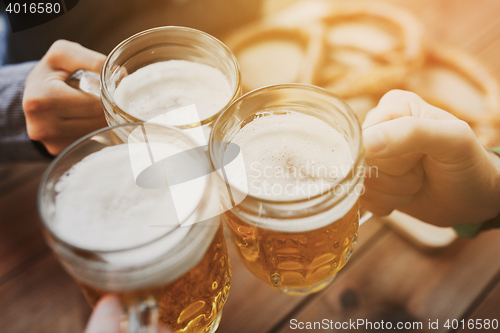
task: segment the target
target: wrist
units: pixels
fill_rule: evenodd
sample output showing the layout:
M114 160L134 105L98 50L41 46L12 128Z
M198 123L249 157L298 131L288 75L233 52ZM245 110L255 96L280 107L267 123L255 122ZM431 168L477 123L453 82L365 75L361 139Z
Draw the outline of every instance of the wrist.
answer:
M458 225L453 227L456 233L463 238L472 238L483 231L500 228L500 146L494 148L487 152L493 167L489 173L491 176L490 180L491 186L491 193L492 213L491 217L481 222Z
M494 166L492 174L492 182L494 203L497 209L497 215L500 215L500 146L493 148L488 151L488 154L493 165Z
M485 197L485 201L489 203L489 207L486 208L489 212L489 216L480 222L483 223L495 218L500 214L500 156L494 151L488 150L487 153L490 163L490 168L486 170L486 174L490 176L488 178L489 188L489 192L488 190Z

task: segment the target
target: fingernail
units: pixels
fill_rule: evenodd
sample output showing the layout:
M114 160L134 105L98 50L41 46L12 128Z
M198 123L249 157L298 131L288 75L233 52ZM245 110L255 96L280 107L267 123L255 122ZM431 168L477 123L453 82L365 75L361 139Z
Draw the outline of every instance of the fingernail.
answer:
M385 148L386 146L386 141L384 133L380 130L375 128L368 128L363 131L363 137L364 145L365 149L369 152L377 152Z

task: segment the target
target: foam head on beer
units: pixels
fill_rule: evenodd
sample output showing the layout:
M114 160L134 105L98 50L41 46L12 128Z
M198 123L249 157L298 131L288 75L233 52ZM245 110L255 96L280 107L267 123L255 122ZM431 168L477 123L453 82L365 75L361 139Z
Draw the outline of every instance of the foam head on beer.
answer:
M207 119L216 114L230 101L233 93L229 80L220 70L205 64L184 60L170 60L151 64L141 68L122 79L114 93L114 98L118 106L132 116L145 121L164 114L168 117L168 112L190 105L195 104L201 120ZM166 120L170 125L186 125L186 120L181 117Z
M339 131L320 119L297 111L280 110L276 111L264 111L259 113L237 133L231 142L240 146L245 164L248 183L248 194L265 200L286 201L308 199L329 191L350 171L353 165L353 159L348 142ZM230 177L236 179L239 177Z
M236 208L225 213L224 218L231 231L233 241L245 265L251 272L274 288L293 295L303 295L321 290L329 284L335 273L343 267L351 255L358 229L359 194L350 190L349 181L345 179L353 170L354 165L351 141L339 123L328 114L302 106L292 106L289 111L281 105L258 112L243 120L231 142L239 145L245 164L250 204L241 209ZM226 179L235 179L234 175L229 175ZM239 188L243 184L239 183L233 186Z
M106 254L103 259L118 265L138 263L163 255L182 241L192 226L179 227L195 210L199 202L192 202L202 198L205 187L193 185L186 190L190 192L192 200L173 206L168 186L155 186L160 189L142 188L136 184L132 170L131 161L135 158L142 158L144 145L139 143L129 143L104 148L87 156L68 170L55 185L56 194L51 228L58 237L68 243L79 248L96 251L116 251L138 247L152 242L159 238L163 240L150 245L145 250L129 253L125 256ZM185 151L185 146L177 144L156 142L149 144L162 146L154 149L161 149L171 155ZM201 163L193 155L185 154L184 158L193 159L187 162L197 165ZM161 182L165 180L152 174L151 182Z

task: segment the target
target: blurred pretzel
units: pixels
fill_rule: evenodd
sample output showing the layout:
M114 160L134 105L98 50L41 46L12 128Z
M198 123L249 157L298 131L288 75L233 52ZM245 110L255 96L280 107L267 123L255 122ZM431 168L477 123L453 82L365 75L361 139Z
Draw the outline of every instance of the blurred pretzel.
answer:
M457 117L469 123L476 135L485 146L500 145L500 89L498 83L484 66L467 54L451 47L440 45L431 45L427 47L424 67L412 73L407 79L404 88L415 92L430 103L439 107L453 114ZM449 78L447 83L445 77L440 81L432 77L432 73L448 73L455 76ZM476 97L473 101L466 101L466 94ZM460 84L461 79L468 85Z
M401 85L410 70L420 65L423 59L422 44L423 26L410 13L386 3L375 1L348 1L350 2L337 3L334 10L322 19L326 32L324 36L327 51L323 56L321 69L315 77L314 83L325 87L345 98L366 94L380 95L389 90ZM376 46L370 48L359 42L355 42L355 38L362 38L362 30L357 32L358 36L344 40L335 40L335 30L345 24L370 26L388 36L394 45ZM357 58L361 60L357 62L349 63Z
M236 57L240 60L244 51L249 49L254 46L268 42L276 42L283 41L295 43L303 50L303 57L299 64L299 68L291 68L290 71L297 70L298 76L294 82L307 83L312 83L312 77L317 70L318 60L321 55L324 51L322 41L322 28L316 24L312 24L305 27L295 27L283 26L260 22L260 23L250 25L234 33L225 40L226 45L232 50ZM252 90L258 87L248 81L248 76L259 74L249 70L245 71L242 71L243 90L246 91ZM263 85L275 83L285 83L283 82L265 82L262 79ZM275 69L269 66L268 71L271 72ZM259 64L255 63L255 66L265 66L265 64Z
M370 0L332 1L309 0L299 2L278 13L271 15L232 34L226 42L240 61L247 51L260 44L269 53L275 52L277 48L269 47L272 43L291 42L299 46L304 53L299 63L293 63L294 68L286 68L287 53L281 48L282 54L277 57L281 70L290 75L273 76L278 71L271 62L266 64L266 55L263 62L246 57L247 64L242 67L243 87L246 91L273 83L286 83L279 81L293 78L293 82L310 83L324 87L344 98L362 122L365 115L388 90L395 89L407 89L419 94L430 103L437 105L469 123L483 144L487 145L500 144L500 101L498 84L483 66L467 55L451 48L436 45L424 47L422 42L423 26L411 13L387 3ZM438 87L426 76L429 70L436 67L446 69L461 77L469 85L479 92L476 98L479 102L464 110L465 103L460 104L460 93L450 100L449 92L459 79L450 82L443 93L442 83L437 83ZM371 39L365 35L377 37ZM283 62L279 61L282 55Z

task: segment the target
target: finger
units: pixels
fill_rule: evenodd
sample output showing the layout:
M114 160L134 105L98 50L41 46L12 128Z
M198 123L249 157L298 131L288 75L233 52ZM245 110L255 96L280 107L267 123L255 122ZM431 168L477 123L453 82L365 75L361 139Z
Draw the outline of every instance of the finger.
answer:
M413 117L403 117L374 125L367 129L363 133L363 139L367 158L374 159L378 159L389 158L410 153L418 153L427 154L442 162L449 163L456 163L472 157L478 145L478 142L468 124L460 120L438 120Z
M361 196L360 202L362 207L377 216L386 216L391 214L394 209L383 207L377 206L375 202L369 201L364 200Z
M405 155L384 159L375 159L367 158L366 161L369 170L372 169L375 171L383 172L390 175L397 176L401 176L407 174L411 170L418 164L423 154L411 153Z
M54 103L64 107L57 107L61 111L59 114L62 118L66 119L85 118L104 117L104 109L101 100L95 96L73 88L68 85L63 81L56 80L58 81L54 81L54 88L51 94L54 94ZM68 101L72 102L68 106Z
M120 301L116 296L110 295L106 295L100 300L94 309L86 328L84 332L87 333L120 333L120 320L122 312L121 307Z
M52 136L47 138L49 140L53 138L60 142L64 141L68 141L71 143L90 133L107 126L104 116L89 118L81 119L72 119L64 120L60 121L58 127Z
M46 149L49 153L50 155L55 156L59 155L60 153L75 141L76 140L70 140L64 139L66 140L48 141L42 142Z
M88 49L77 43L64 40L57 40L50 48L44 58L51 67L56 70L62 70L68 73L68 74L80 69L96 72L100 72L104 63L106 56L98 52Z
M369 205L375 206L389 211L410 205L414 198L413 194L404 195L398 194L391 194L380 191L369 187L365 187L365 191L362 196L363 202ZM367 210L370 207L366 206ZM365 207L365 204L362 205Z
M43 122L32 117L31 116L27 122L27 131L29 136L32 140L41 141L52 155L57 155L70 144L87 134L99 129L107 126L106 122L103 116L100 117L81 119L65 120L55 119L57 120L44 119Z
M66 127L66 132L73 132L77 133L81 136L85 135L94 131L108 126L108 125L103 114L98 115L100 116L90 118L80 119L74 119L76 118L68 119L63 121L62 125Z
M458 118L443 110L433 106L427 103L417 95L411 92L400 90L391 90L382 97L378 105L367 114L362 127L364 129L379 123L382 122L407 116L420 117L430 119L453 120Z
M50 140L42 141L47 150L51 155L56 156L58 155L65 149L83 136L84 135L80 136L76 136L69 138L59 138L55 140Z
M104 114L102 104L99 98L81 91L74 89L58 78L52 77L38 86L32 85L26 88L25 97L23 104L25 112L42 114L43 115L44 111L66 119L75 118L93 118Z
M421 168L415 168L418 170L412 170L401 176L395 176L380 172L376 175L372 174L372 177L365 177L365 187L389 194L402 195L416 194L422 188L423 182L423 172Z

